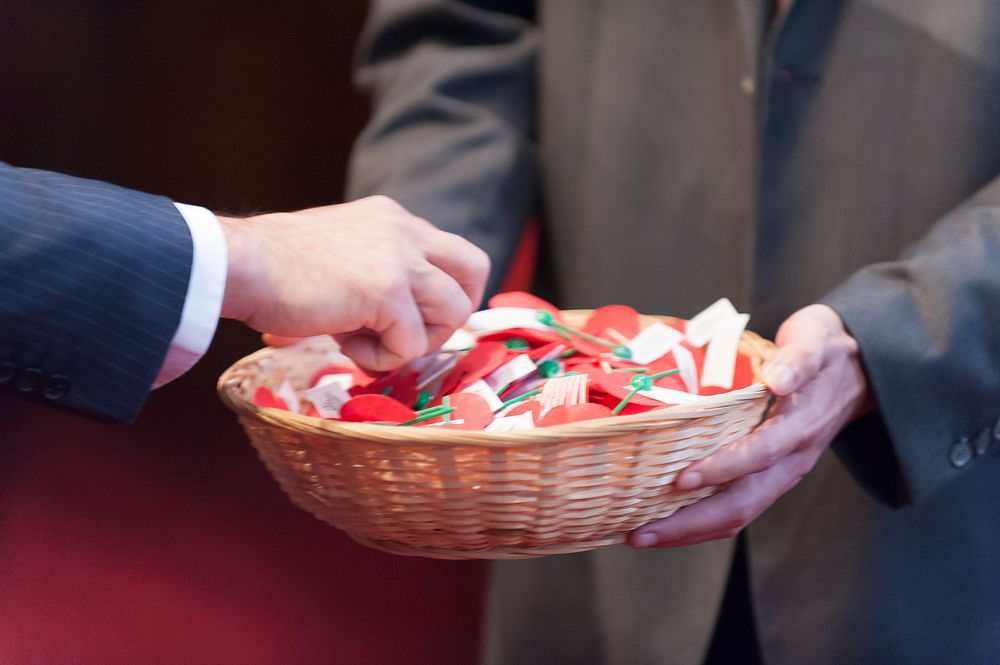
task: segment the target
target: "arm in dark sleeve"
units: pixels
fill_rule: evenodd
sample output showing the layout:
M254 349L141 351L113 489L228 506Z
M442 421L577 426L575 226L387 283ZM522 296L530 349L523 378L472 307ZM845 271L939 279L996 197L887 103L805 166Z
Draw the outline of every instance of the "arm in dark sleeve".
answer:
M134 421L162 364L178 324L188 288L192 257L192 243L188 226L170 200L93 181L29 169L19 169L0 163L0 378L1 388L109 420Z
M494 292L507 269L525 221L534 208L536 171L533 140L536 38L531 1L382 0L374 2L360 47L357 79L361 87L374 95L374 115L354 147L349 178L349 197L384 193L444 229L462 235L490 253L494 266L488 290Z
M870 266L856 273L823 300L840 314L851 334L857 339L871 388L878 403L877 413L855 424L853 443L837 449L848 465L878 484L869 467L896 471L896 481L884 474L884 484L898 484L903 503L917 501L981 464L997 464L1000 409L1000 179L995 180L948 215L899 260ZM888 433L892 452L876 447L879 432ZM885 463L894 454L897 464Z

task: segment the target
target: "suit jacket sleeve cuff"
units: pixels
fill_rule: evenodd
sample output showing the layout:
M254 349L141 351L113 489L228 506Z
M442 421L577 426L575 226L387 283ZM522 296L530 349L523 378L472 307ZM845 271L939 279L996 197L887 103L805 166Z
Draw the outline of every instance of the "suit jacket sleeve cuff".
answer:
M153 385L154 389L166 384L189 370L207 351L215 332L222 304L227 273L227 248L224 235L216 216L205 208L175 202L176 207L186 222L191 233L193 252L191 276L178 327L172 339L163 364Z
M873 265L859 271L821 301L836 310L857 341L869 383L878 404L877 419L867 419L871 436L869 446L838 450L841 456L853 457L853 468L882 468L881 485L897 487L896 496L905 496L908 502L918 502L986 464L1000 452L1000 338L992 332L991 314L1000 310L1000 178L943 218L929 234L896 261ZM882 461L875 464L871 455L878 455Z

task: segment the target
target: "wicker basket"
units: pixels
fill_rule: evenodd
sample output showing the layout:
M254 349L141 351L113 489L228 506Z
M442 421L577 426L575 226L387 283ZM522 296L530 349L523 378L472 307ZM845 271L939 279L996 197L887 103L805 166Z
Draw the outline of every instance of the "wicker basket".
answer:
M221 376L217 387L224 402L235 411L264 463L295 504L348 534L358 542L390 553L448 559L513 559L582 551L622 542L630 531L713 493L713 487L684 493L671 487L678 470L745 435L763 419L771 395L762 384L678 406L643 413L530 430L499 433L390 426L322 420L277 409L257 407L249 399L259 385L275 388L287 379L298 390L305 389L313 372L330 362L330 347L317 341L284 348L266 348L237 362ZM774 345L747 331L740 350L750 356L756 373ZM563 312L568 323L583 322L588 312ZM658 317L643 317L646 324Z

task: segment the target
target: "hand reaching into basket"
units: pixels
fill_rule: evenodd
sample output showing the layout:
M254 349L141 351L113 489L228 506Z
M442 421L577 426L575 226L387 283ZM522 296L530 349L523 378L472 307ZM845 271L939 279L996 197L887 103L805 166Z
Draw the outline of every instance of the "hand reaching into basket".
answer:
M835 311L824 305L812 305L793 314L779 329L777 339L778 350L763 369L764 380L778 398L767 421L746 438L685 469L677 478L677 487L685 491L711 485L724 487L719 493L680 510L673 516L645 526L630 534L629 544L638 547L674 547L735 536L809 472L836 435L846 424L865 410L868 396L866 379L860 364L856 341L847 332Z
M245 219L220 218L229 248L229 268L221 316L240 320L257 330L294 338L331 333L340 344L343 352L362 367L386 371L439 347L480 303L490 264L485 252L458 236L437 229L387 197L375 196L348 203L285 213L266 214Z

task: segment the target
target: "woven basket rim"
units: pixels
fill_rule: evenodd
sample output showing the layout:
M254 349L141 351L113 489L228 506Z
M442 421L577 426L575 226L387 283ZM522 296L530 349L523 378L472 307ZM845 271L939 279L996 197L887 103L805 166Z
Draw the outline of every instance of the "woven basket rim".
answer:
M742 403L750 402L770 393L765 384L758 382L744 388L701 398L689 404L675 405L636 414L581 421L548 427L504 432L405 427L364 423L351 423L317 418L276 408L259 406L240 396L240 385L248 377L256 373L253 368L261 361L283 352L281 348L265 347L237 361L223 372L217 383L217 390L223 402L241 418L247 418L299 432L329 438L343 443L345 439L399 445L469 445L504 448L513 448L567 440L603 439L725 412ZM741 348L748 345L755 353L755 372L774 348L774 344L747 330L741 341ZM643 315L645 320L669 320L674 317ZM583 314L591 310L566 310L570 314Z

